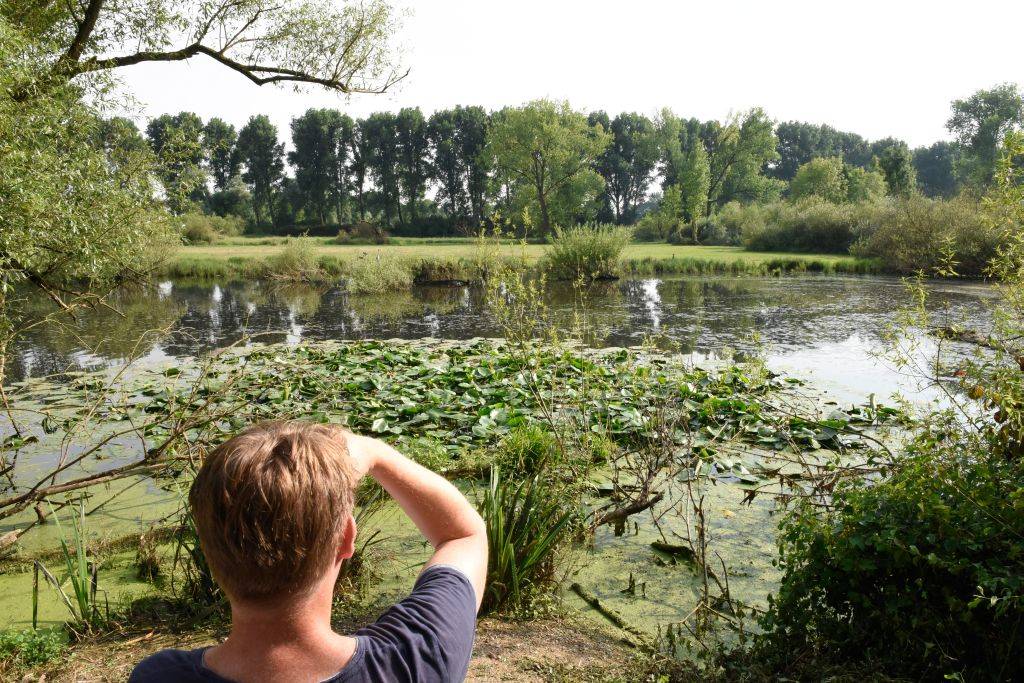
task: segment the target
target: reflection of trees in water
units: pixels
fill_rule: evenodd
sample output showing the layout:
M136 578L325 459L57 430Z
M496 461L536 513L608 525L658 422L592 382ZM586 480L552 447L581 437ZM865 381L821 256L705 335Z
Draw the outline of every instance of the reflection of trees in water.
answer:
M248 335L267 343L299 339L402 338L435 337L457 339L501 334L486 311L482 288L417 287L408 292L357 296L332 288L252 282L212 284L180 281L142 290L116 292L111 301L125 316L103 309L85 311L76 324L64 327L50 326L30 331L16 349L9 378L52 373L97 361L118 361L129 357L138 339L148 331L171 328L161 339L148 339L142 350L177 357L189 356L231 344ZM771 345L807 346L842 341L854 333L875 335L905 295L898 281L884 278L693 278L596 282L585 290L587 343L598 345L633 345L655 334L668 342L661 345L687 352L718 354L723 348L748 349L755 331ZM556 324L565 328L573 325L579 300L570 283L549 283L545 296ZM951 305L970 310L982 294L975 288L943 284L935 305ZM35 316L53 305L38 297L26 304Z
M74 318L64 315L54 317L49 322L28 329L18 338L10 358L9 377L15 379L31 374L35 376L56 374L97 364L102 365L126 360L134 355L150 351L162 332L172 326L184 309L181 302L154 287L131 287L113 292L106 300L107 305L79 311ZM54 304L47 298L38 295L23 301L19 309L19 316L25 320L38 320L54 312Z

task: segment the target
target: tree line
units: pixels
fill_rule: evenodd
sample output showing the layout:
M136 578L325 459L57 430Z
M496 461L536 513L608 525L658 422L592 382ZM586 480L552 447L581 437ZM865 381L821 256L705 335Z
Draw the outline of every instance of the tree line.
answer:
M667 109L652 117L634 113L579 112L562 101L541 100L489 112L478 106L461 106L425 115L416 107L356 119L335 109L310 109L291 121L289 151L267 115L255 115L239 130L216 116L205 122L191 111L157 116L141 132L126 118L109 119L101 128L102 144L116 161L117 150L150 151L168 208L175 213L205 212L222 216L241 216L256 228L339 226L367 220L407 234L446 234L500 218L545 235L554 226L596 221L630 225L657 206L693 224L733 201L748 203L815 195L837 202L856 202L884 195L950 197L965 191L980 194L991 183L1003 135L1024 125L1024 102L1016 85L1004 84L954 102L947 127L954 139L915 149L892 137L874 141L828 126L791 121L776 123L758 107L719 122L679 117Z

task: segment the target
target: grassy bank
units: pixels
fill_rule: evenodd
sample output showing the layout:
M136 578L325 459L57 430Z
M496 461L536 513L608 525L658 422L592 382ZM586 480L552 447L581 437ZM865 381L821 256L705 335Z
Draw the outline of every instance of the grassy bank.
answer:
M678 245L645 243L627 245L620 260L620 274L625 275L775 274L792 272L875 273L881 271L875 262L842 255L750 252L738 247ZM342 279L348 264L361 260L400 260L408 265L416 281L472 280L479 265L479 248L473 240L458 238L444 240L406 238L388 245L334 245L329 238L308 238L325 280ZM274 260L288 249L288 241L281 238L235 238L215 244L181 247L158 271L158 276L177 277L257 279L272 276L274 272ZM547 249L546 245L508 243L490 248L492 257L521 260L529 265L536 265Z

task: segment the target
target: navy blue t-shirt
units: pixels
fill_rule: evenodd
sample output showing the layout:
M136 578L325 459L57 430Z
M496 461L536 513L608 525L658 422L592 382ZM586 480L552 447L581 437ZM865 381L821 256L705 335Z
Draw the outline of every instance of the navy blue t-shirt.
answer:
M356 631L357 645L354 654L344 668L323 683L364 683L386 681L444 683L464 680L472 653L476 621L476 605L474 589L462 571L443 565L435 565L426 569L418 578L411 595L387 610L375 623ZM208 647L194 650L163 650L147 658L134 668L128 683L231 683L203 665L203 656Z

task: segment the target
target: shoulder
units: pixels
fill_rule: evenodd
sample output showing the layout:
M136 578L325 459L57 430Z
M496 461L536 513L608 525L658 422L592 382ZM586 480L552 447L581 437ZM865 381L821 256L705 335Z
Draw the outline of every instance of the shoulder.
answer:
M460 681L464 678L471 657L476 625L476 600L474 590L468 578L457 569L443 565L436 565L427 568L419 577L411 594L388 610L374 623L356 632L365 647L363 663L371 677L382 676L389 679L431 681Z
M142 660L133 670L129 678L129 683L161 683L175 681L201 681L205 680L201 675L196 663L200 661L203 649L189 650L167 649L158 652Z

